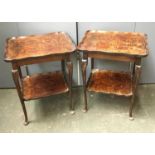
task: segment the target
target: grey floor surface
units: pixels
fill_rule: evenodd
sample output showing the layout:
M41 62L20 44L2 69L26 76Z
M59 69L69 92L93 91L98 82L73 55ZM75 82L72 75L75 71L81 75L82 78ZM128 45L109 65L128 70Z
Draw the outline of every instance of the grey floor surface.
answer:
M41 132L39 133L48 132L85 132L131 132L155 132L155 84L151 84L147 85L139 85L136 98L136 104L134 110L134 120L130 122L128 115L129 104L130 102L129 98L110 95L100 94L92 94L88 93L88 105L89 109L87 113L84 113L81 111L83 107L83 94L82 87L73 88L73 100L75 104L75 115L70 115L68 106L69 100L68 94L63 94L26 102L29 120L31 121L28 126L24 126L23 123L24 118L19 99L17 93L15 89L0 89L0 132L23 132Z

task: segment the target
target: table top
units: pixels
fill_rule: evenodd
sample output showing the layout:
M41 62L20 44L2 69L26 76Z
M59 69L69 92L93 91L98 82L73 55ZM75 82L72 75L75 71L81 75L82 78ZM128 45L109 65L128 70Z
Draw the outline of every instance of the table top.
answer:
M74 51L75 51L76 48L71 39L66 33L62 32L52 32L54 33L50 33L41 35L32 35L26 36L14 37L7 39L5 53L5 61L9 61L20 60L24 59L40 57L56 54L61 54L70 53Z
M111 54L119 54L133 56L138 56L140 57L149 55L148 54L147 39L147 35L142 33L132 32L125 32L111 31L113 32L107 31L100 31L92 30L86 32L84 37L80 43L78 47L78 50L84 51L91 52L93 51L106 53Z

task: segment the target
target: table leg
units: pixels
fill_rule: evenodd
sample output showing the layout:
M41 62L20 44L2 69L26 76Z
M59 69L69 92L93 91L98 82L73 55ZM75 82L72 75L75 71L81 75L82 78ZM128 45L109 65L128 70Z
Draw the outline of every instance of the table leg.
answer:
M65 60L61 60L61 70L64 76L64 78L67 84L69 85L68 82L67 78L68 78L66 74L66 67L65 69L66 65Z
M29 70L27 64L25 67L27 76L30 76Z
M138 84L141 72L141 65L139 64L134 64L133 75L132 79L133 77L133 85L132 90L133 88L132 92L133 90L133 96L132 94L131 101L129 111L129 116L131 120L133 120L133 116L132 113L135 102L135 97L136 91Z
M84 107L84 112L87 112L88 109L87 104L87 94L86 90L87 92L86 87L86 71L87 63L87 59L83 59L81 62L82 72L83 83L84 97L85 106Z
M68 61L67 63L68 73L69 78L68 76L69 82L69 90L70 102L70 106L69 106L71 111L71 115L72 114L76 113L74 111L74 105L72 99L72 79L73 69L73 65L71 61Z
M16 87L19 97L22 107L25 119L25 121L24 125L28 125L29 122L28 121L27 113L25 105L24 100L22 96L22 94L19 81L19 74L18 69L13 69L12 72L13 79L15 83Z
M132 74L134 77L135 73L135 63L134 61L133 66Z
M65 71L65 60L61 60L61 69L64 74Z
M20 67L18 67L18 71L20 79L22 79L22 72Z
M91 58L91 70L94 69L94 58Z

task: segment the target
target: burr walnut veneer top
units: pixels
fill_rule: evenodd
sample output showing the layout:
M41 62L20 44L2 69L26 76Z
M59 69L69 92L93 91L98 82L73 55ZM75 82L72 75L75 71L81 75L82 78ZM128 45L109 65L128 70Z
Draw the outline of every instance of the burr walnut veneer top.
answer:
M36 99L42 97L64 93L70 90L69 89L67 85L67 84L64 79L63 73L59 72L61 71L55 71L57 72L47 73L42 73L30 76L25 77L22 81L23 87L23 95L25 100Z
M116 72L107 70L103 70L93 69L89 80L87 84L87 87L88 91L100 92L101 93L113 94L123 96L131 96L133 92L132 91L132 79L130 73L124 72Z
M6 51L5 56L5 60L8 61L24 59L29 58L45 56L55 54L60 54L73 52L75 49L75 47L72 41L68 35L63 32L53 32L55 33L51 33L42 35L34 35L17 37L13 37L7 40Z
M146 56L148 53L147 42L147 38L146 34L133 32L121 32L113 31L115 32L101 31L87 31L83 39L80 44L79 43L78 49L82 51L97 51L106 53L117 54L131 55L138 56Z

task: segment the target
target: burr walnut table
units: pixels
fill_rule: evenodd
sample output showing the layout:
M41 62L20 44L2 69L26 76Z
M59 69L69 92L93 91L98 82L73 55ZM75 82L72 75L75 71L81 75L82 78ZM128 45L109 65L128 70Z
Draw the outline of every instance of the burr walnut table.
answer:
M74 50L75 52L75 47L71 40L69 36L63 32L56 32L42 35L22 36L18 37L14 37L7 39L6 43L5 60L7 62L12 62L12 74L20 100L24 114L25 118L25 125L29 124L28 123L28 119L25 105L24 101L30 100L57 94L69 92L70 96L70 110L74 109L72 102L72 90L71 92L72 84L72 78L73 66L71 60L71 55ZM24 78L22 74L21 67L22 66L40 63L48 62L51 61L60 61L61 63L62 71L58 71L47 73L34 74L30 76L27 74ZM67 73L65 68L69 71Z
M129 115L132 120L132 113L134 102L135 94L139 79L141 70L141 58L147 56L148 54L147 42L147 38L146 34L141 33L129 32L118 32L96 31L87 31L84 37L78 46L78 50L83 52L83 58L81 59L82 73L83 77L84 93L85 107L85 111L87 111L87 100L86 91L98 92L102 93L111 94L122 96L131 97L131 102L129 111ZM124 72L124 71L117 72L109 70L100 70L94 68L94 59L106 59L110 60L119 61L130 62L131 66L132 66L131 71ZM86 70L88 62L88 58L91 58L91 73L87 83L86 82Z

